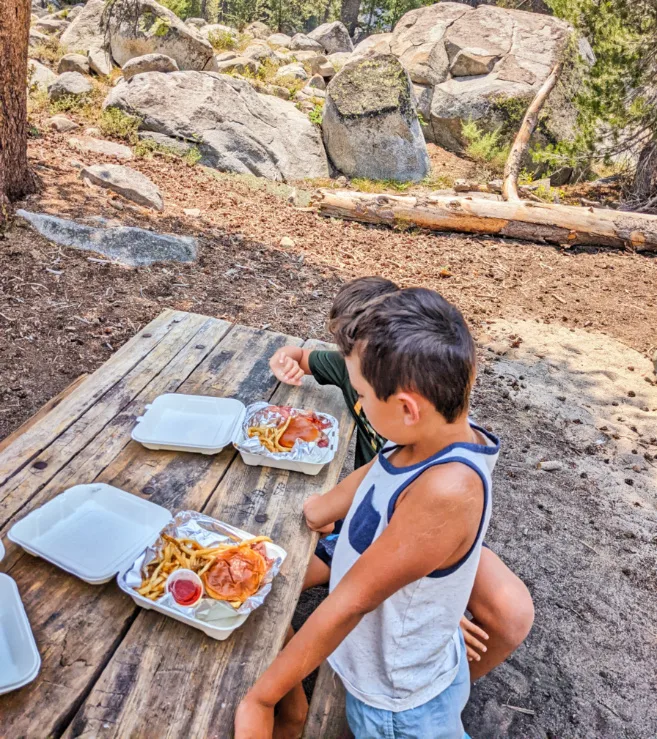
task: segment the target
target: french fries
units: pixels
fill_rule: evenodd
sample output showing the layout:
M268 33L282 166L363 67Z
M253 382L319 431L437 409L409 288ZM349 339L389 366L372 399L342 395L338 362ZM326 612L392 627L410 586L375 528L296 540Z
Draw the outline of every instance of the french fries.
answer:
M261 425L248 428L248 434L249 438L258 437L261 443L268 451L273 453L280 452L288 452L291 450L280 445L279 440L287 429L293 417L289 416L280 427L276 427Z
M148 563L141 585L136 591L141 595L151 600L155 601L164 596L166 581L170 574L179 569L190 569L200 576L204 574L213 564L218 554L227 550L247 545L253 546L261 542L271 542L270 537L262 536L233 544L223 544L215 547L205 548L192 539L179 539L163 533L161 537L163 544L157 557ZM240 602L227 601L236 608L240 606Z

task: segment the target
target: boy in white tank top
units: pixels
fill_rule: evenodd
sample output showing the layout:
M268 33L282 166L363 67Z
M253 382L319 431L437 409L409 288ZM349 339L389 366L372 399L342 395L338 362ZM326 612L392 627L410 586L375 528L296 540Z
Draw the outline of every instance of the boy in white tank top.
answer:
M235 739L258 739L272 736L275 704L327 657L347 689L347 717L356 739L464 739L461 713L470 693L466 649L458 626L470 594L491 510L491 473L499 448L497 439L468 422L468 402L475 374L475 346L460 312L433 291L415 288L402 290L373 305L341 328L336 338L345 357L352 385L373 428L391 442L372 462L354 472L326 495L310 497L303 509L309 526L317 532L344 518L333 561L329 594L241 702L235 721Z

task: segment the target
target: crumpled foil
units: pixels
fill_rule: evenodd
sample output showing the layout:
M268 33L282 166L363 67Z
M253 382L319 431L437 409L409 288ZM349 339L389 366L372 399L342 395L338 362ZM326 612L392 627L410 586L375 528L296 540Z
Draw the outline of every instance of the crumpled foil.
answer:
M227 603L204 596L196 606L190 607L180 606L171 595L167 593L155 602L159 605L169 607L187 615L208 623L224 621L233 618L237 615L247 615L263 604L271 588L274 577L279 573L283 559L266 543L268 557L274 560L258 592L249 598L237 609ZM254 538L253 535L195 511L180 511L162 532L176 538L187 538L195 540L204 548L225 544L235 543ZM143 551L123 577L124 585L133 589L141 586L146 567L161 551L164 543L158 536L158 541Z
M331 423L324 431L328 439L328 447L319 447L316 442L307 442L297 439L293 448L288 452L274 453L266 449L257 437L249 438L248 429L252 424L251 420L254 415L271 404L266 402L257 402L247 407L245 417L234 444L238 450L272 459L318 464L324 464L330 462L336 454L338 439L338 421L331 415L324 413L316 412L317 416L327 419ZM278 417L274 411L271 415L272 426L276 424ZM267 413L263 421L267 422Z

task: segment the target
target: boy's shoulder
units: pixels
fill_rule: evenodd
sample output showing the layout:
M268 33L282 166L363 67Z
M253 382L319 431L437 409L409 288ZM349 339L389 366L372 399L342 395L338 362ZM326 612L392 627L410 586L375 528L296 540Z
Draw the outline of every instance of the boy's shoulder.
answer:
M453 515L459 515L459 511L483 505L484 482L479 472L456 459L428 467L404 491L406 495L412 494L416 504L426 509L427 512L438 512L441 517L449 512ZM403 493L398 502L398 506L405 497Z

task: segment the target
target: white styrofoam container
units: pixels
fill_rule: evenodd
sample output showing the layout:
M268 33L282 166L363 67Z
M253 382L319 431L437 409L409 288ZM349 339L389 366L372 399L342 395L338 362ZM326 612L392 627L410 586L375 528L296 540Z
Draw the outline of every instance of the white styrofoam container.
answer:
M268 457L264 457L258 454L246 452L239 450L242 459L245 464L251 466L262 466L299 472L307 475L314 476L318 474L329 461L321 463L314 463L292 460L275 459Z
M87 485L79 485L69 489L33 511L11 528L8 538L31 554L41 557L90 584L102 584L111 580L126 563L131 562L159 533L171 518L169 511L160 506L104 483L95 483Z
M233 399L177 394L166 394L156 398L153 404L146 406L146 414L138 419L131 438L150 449L180 451L215 455L230 443L236 441L247 408L240 401ZM322 463L313 463L294 460L277 459L239 449L243 462L250 466L262 466L300 472L307 475L316 475L332 460L332 456Z
M15 581L5 573L0 573L0 695L19 689L35 679L41 667L41 660L27 616ZM0 561L4 558L5 549L0 540Z
M234 399L178 394L165 394L156 398L151 405L147 405L145 415L137 419L137 424L132 432L132 438L149 449L162 450L183 451L206 454L216 454L232 442L236 430L241 423L245 412L245 406L239 401Z
M214 639L224 640L247 619L248 615L233 614L231 605L226 604L226 619L209 623L201 621L174 608L151 601L124 584L125 574L145 549L156 541L162 530L173 518L167 509L104 483L94 483L70 488L41 507L34 510L10 529L8 538L29 553L44 559L90 584L104 584L117 575L118 586L141 607L154 610L198 629ZM9 588L2 579L10 581L15 589L16 602L11 612L12 624L19 623L16 614L24 611L15 583L7 575L0 575L0 676L0 692L2 692L2 661L5 657L2 639L5 618L3 588ZM272 557L286 558L287 554L280 546L267 542L266 546ZM41 665L37 650L37 669L24 678L22 685L34 679ZM25 622L35 650L34 640L26 618ZM11 634L18 634L18 626L13 625ZM251 534L235 529L248 539ZM6 690L12 690L21 685L13 685Z
M125 575L131 566L118 575L118 586L132 598L135 603L141 607L154 610L202 631L208 636L216 640L225 640L248 619L249 614L242 615L231 613L233 607L226 603L226 618L212 623L203 622L172 607L160 604L141 595L125 584ZM287 555L286 551L277 545L267 541L266 545L268 556L284 560Z

